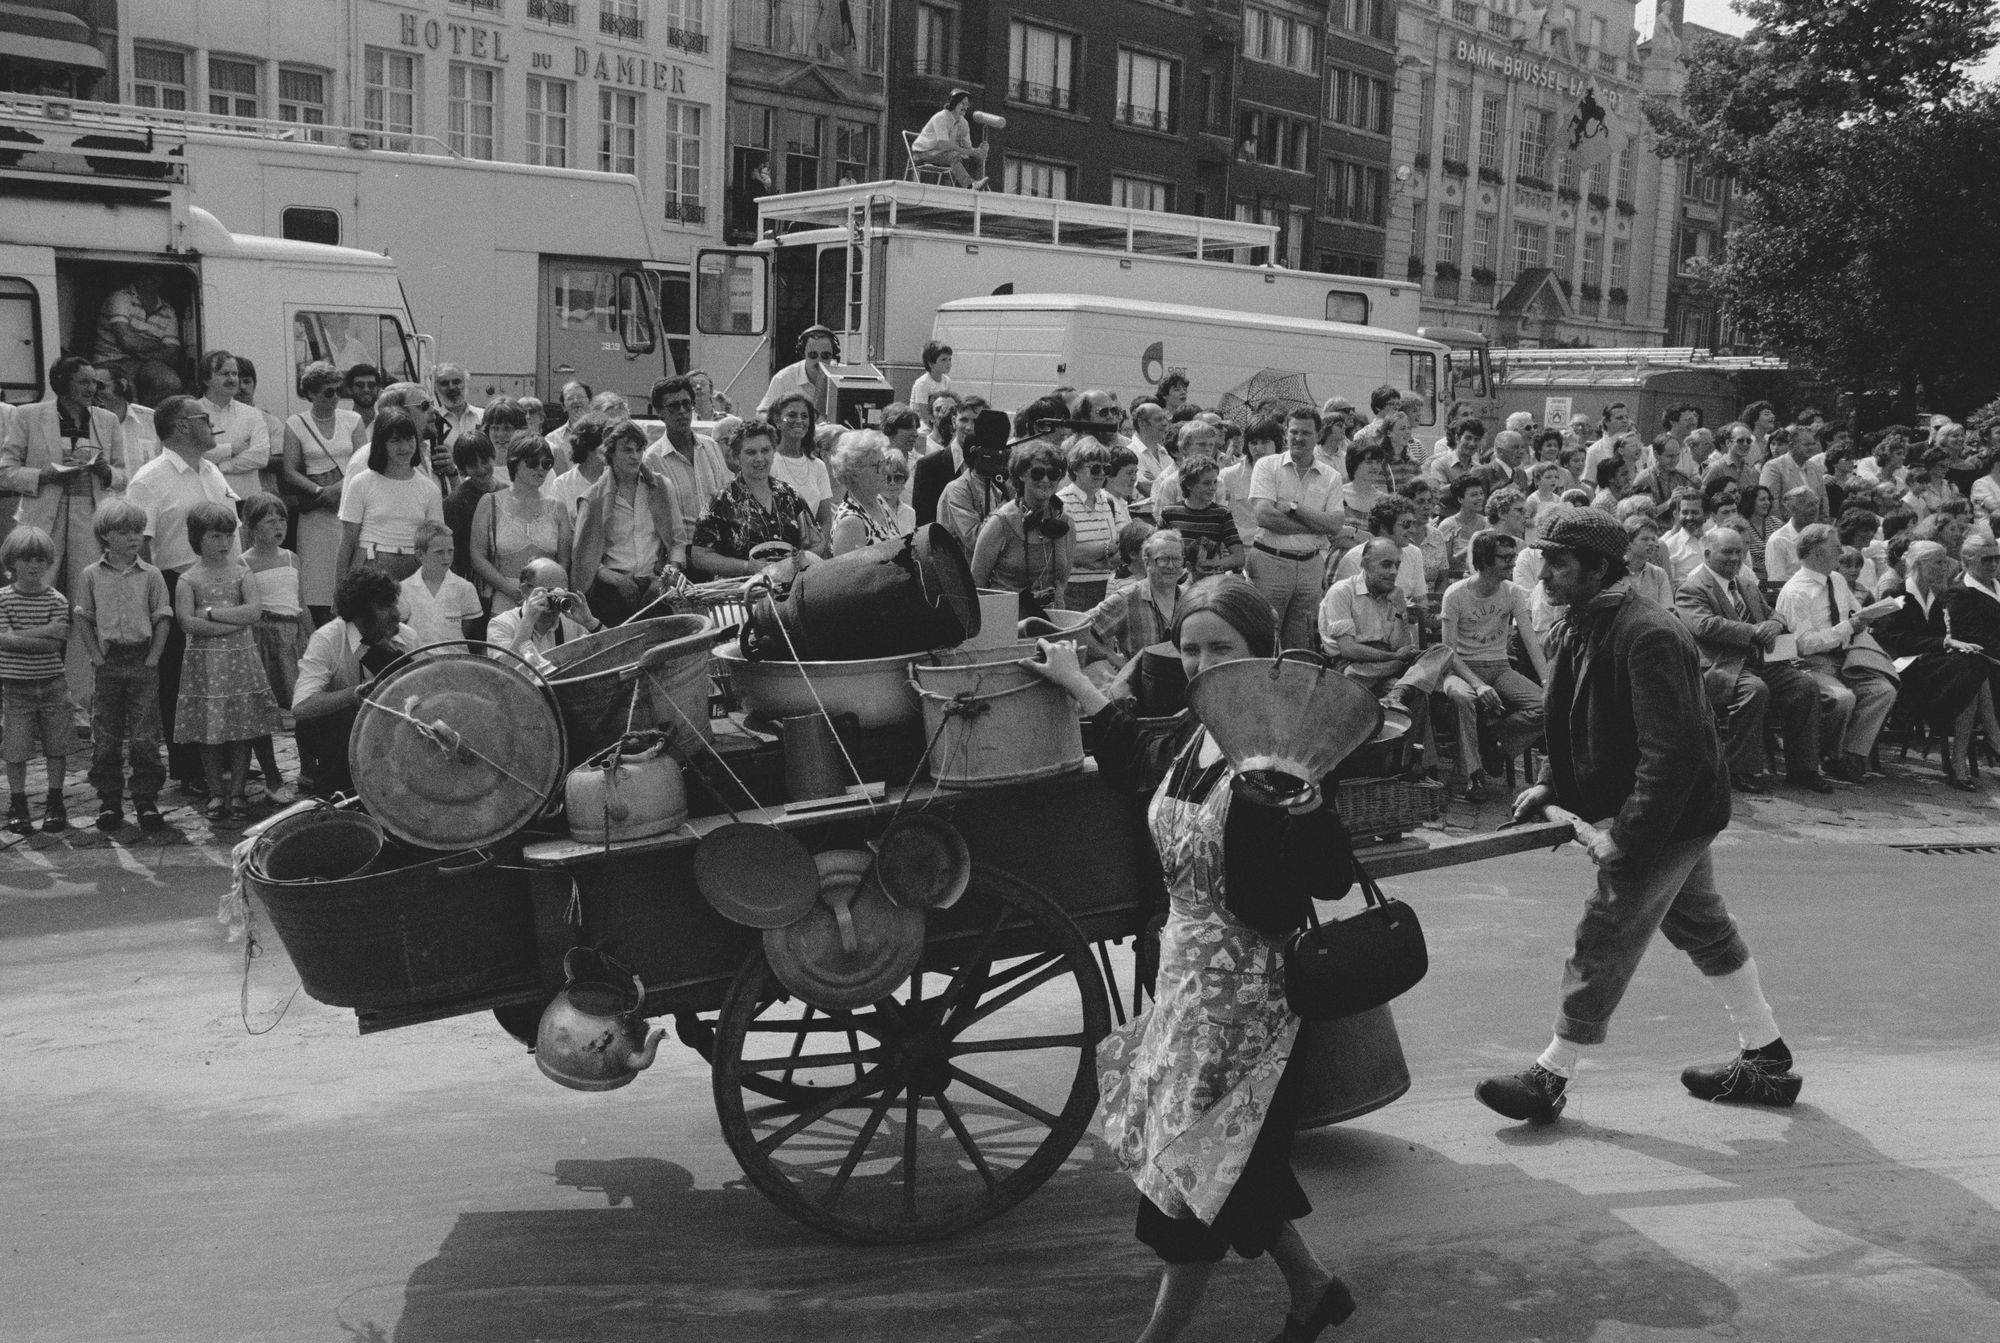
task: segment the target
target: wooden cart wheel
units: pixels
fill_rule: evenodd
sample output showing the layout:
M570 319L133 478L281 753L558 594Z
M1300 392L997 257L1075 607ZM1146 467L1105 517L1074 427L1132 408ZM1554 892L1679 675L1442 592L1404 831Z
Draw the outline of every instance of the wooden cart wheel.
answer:
M827 1015L785 997L760 949L750 956L734 978L720 1014L711 1076L724 1137L750 1181L787 1214L809 1225L864 1243L905 1243L938 1239L996 1216L1022 1200L1062 1165L1084 1133L1097 1104L1094 1046L1109 1030L1108 998L1090 947L1068 916L1048 896L1002 871L976 866L968 892L946 920L934 919L923 965L896 992L867 1008ZM817 1089L810 1104L767 1104L757 1095L768 1078Z

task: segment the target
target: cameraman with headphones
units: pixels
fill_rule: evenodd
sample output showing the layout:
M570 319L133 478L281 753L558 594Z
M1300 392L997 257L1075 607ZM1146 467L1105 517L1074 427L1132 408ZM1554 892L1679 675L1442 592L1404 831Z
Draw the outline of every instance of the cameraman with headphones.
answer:
M797 345L799 361L781 369L775 374L757 408L758 418L769 419L771 410L779 401L792 394L802 394L810 398L820 419L829 422L836 419L835 386L824 370L826 365L839 362L840 350L838 339L827 326L814 324L800 334Z

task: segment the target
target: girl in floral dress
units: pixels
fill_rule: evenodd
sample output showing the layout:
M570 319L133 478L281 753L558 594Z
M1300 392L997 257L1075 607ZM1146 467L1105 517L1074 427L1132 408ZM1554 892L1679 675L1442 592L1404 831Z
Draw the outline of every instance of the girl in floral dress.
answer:
M175 593L176 616L187 636L174 733L175 743L200 743L210 798L205 815L217 825L240 825L247 814L246 777L252 740L280 729L279 715L251 629L262 617L258 586L250 570L231 554L237 531L237 516L228 506L206 501L187 512L188 539L200 558L182 576Z
M1216 1263L1232 1250L1248 1259L1270 1252L1286 1280L1292 1302L1277 1337L1286 1343L1309 1340L1353 1311L1353 1297L1319 1260L1293 1224L1312 1209L1289 1164L1302 1072L1292 1064L1301 1023L1284 1000L1282 939L1303 924L1311 898L1336 899L1352 885L1349 839L1334 810L1321 806L1300 814L1240 801L1233 768L1190 710L1167 736L1144 736L1135 719L1082 674L1072 645L1042 642L1042 660L1022 664L1068 692L1100 729L1096 757L1104 778L1120 791L1153 792L1148 818L1169 896L1152 1008L1100 1044L1097 1055L1106 1143L1141 1192L1136 1234L1166 1265L1152 1315L1139 1343L1166 1343L1189 1324ZM1220 576L1192 587L1177 609L1171 635L1189 679L1221 661L1275 655L1277 616L1255 587L1237 576Z

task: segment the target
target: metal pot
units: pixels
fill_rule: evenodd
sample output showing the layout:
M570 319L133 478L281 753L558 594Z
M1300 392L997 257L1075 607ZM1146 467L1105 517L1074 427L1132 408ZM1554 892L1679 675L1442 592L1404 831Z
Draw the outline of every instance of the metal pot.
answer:
M580 842L595 843L639 839L668 833L686 822L688 801L680 763L669 753L665 737L658 732L635 734L603 752L597 760L569 772L565 787L565 805L571 836Z
M1340 764L1336 774L1343 779L1368 779L1392 777L1402 774L1407 765L1412 719L1402 708L1385 708L1382 725L1373 738L1359 747Z
M577 948L565 955L566 986L544 1010L537 1033L536 1060L541 1072L561 1085L579 1090L600 1091L621 1088L654 1062L666 1028L656 1027L649 1031L639 1012L645 996L644 984L635 974L629 993L621 984L577 979L574 962Z
M908 667L913 657L907 654L853 661L811 662L753 661L745 657L735 644L724 644L714 654L724 668L735 694L745 710L776 723L792 716L820 713L822 701L826 712L837 717L851 713L861 729L876 729L915 724L921 720L921 706L908 684Z

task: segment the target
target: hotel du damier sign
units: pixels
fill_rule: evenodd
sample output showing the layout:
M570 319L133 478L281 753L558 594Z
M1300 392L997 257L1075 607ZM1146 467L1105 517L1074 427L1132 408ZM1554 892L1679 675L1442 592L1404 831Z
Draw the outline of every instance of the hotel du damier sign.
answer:
M509 64L512 54L503 48L504 31L466 23L425 20L414 14L403 14L399 34L401 45L439 50L448 44L452 55ZM574 46L574 74L580 78L594 78L600 82L682 93L686 91L685 71L680 66L633 55L594 53L582 46ZM554 69L554 57L548 52L530 51L530 62L534 69Z
M1570 97L1580 97L1595 84L1590 77L1580 72L1545 63L1519 53L1503 51L1462 37L1454 42L1452 54L1456 61L1534 86L1547 88ZM1621 95L1616 89L1600 88L1599 95L1612 110L1620 108Z

